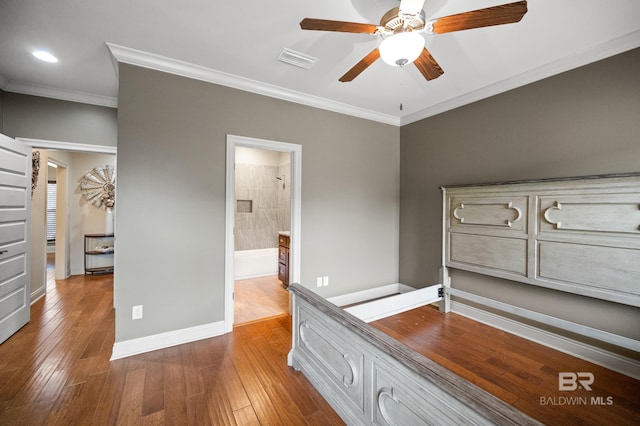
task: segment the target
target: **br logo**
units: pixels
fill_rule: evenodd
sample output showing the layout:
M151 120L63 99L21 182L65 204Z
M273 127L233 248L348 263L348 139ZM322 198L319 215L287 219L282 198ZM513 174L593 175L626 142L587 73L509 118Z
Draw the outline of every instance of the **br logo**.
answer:
M594 374L587 372L559 372L558 379L558 387L559 391L574 391L583 388L588 391L592 390L590 386L594 381Z

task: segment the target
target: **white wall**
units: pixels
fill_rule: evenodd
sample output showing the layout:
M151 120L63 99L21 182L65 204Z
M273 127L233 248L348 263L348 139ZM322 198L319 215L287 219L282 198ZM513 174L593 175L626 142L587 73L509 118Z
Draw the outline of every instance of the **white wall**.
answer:
M106 220L106 211L87 202L80 190L80 183L84 174L96 167L116 164L116 156L111 154L82 153L74 152L71 156L71 165L69 177L70 186L69 207L70 219L71 275L84 274L84 234L105 232Z

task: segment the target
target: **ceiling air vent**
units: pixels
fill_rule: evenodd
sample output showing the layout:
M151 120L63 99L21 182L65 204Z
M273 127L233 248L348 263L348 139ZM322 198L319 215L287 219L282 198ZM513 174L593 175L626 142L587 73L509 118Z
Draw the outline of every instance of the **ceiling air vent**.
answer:
M318 60L318 59L302 53L286 48L285 47L278 57L279 61L299 67L306 69L310 69Z

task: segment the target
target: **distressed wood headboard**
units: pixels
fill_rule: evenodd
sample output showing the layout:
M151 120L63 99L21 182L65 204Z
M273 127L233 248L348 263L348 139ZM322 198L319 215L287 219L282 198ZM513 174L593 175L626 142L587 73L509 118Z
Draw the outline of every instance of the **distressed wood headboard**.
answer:
M640 173L582 178L450 187L443 188L444 206L444 261L446 266L634 306L640 306Z

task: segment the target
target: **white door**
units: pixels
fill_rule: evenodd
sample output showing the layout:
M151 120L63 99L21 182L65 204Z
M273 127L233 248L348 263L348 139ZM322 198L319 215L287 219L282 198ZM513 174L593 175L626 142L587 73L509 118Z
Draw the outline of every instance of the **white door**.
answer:
M32 148L4 135L0 134L0 344L6 340L28 322L30 318L30 279L30 252L31 178Z

